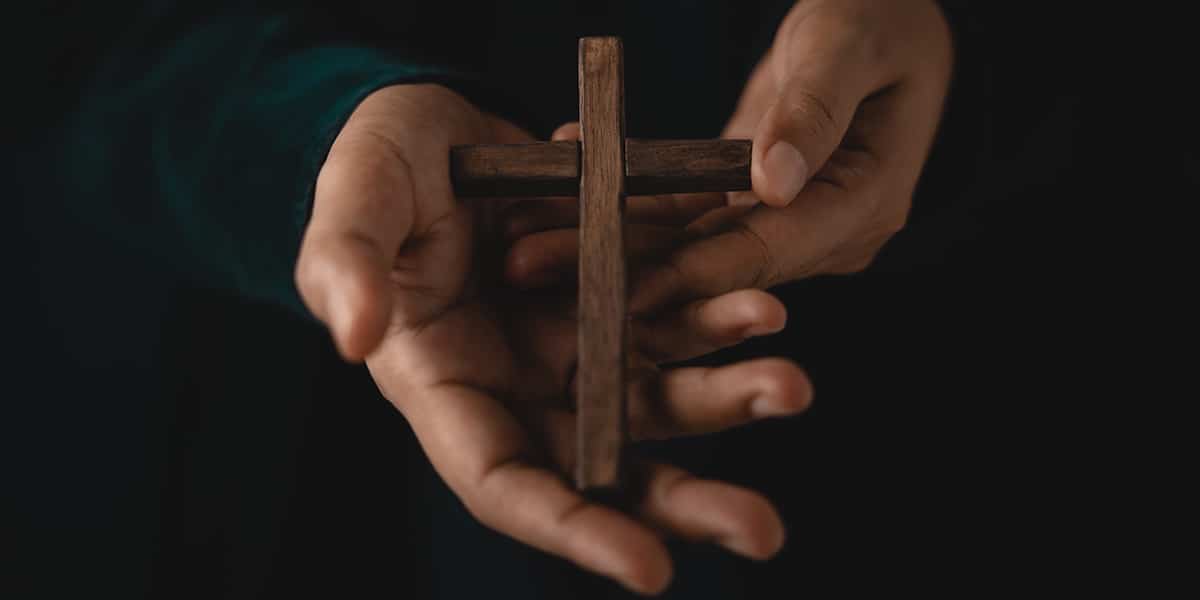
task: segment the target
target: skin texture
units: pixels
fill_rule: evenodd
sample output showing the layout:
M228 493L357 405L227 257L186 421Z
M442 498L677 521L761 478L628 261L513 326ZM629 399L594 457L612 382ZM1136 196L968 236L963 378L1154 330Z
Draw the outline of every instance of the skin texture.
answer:
M438 85L404 85L381 89L361 103L340 133L318 178L313 215L302 245L295 276L302 297L348 360L365 360L380 390L407 418L434 467L476 518L489 527L651 595L666 588L673 572L663 536L712 542L754 559L768 558L782 546L785 531L776 510L758 493L725 483L699 479L667 464L639 464L640 499L628 514L585 501L569 486L574 424L571 409L575 347L573 283L578 251L574 201L547 199L462 203L451 195L447 155L452 144L523 142L531 137ZM753 137L752 193L671 198L631 198L628 211L636 356L628 394L631 433L637 438L661 438L717 431L756 419L798 413L811 402L812 388L801 369L784 359L762 359L713 368L657 369L658 364L698 356L784 327L786 308L761 288L820 273L849 273L861 270L904 223L915 184L933 137L950 75L952 51L947 26L929 0L808 0L798 3L780 26L774 43L751 77L725 132L728 137ZM577 136L577 126L568 123L554 135L561 140Z
M819 274L852 274L867 268L885 242L904 226L916 184L939 123L952 68L953 51L948 26L936 5L928 0L811 0L797 3L779 27L773 45L752 74L722 136L752 139L752 192L684 197L631 199L628 215L633 222L631 247L644 264L634 279L631 310L640 315L741 289L764 288ZM576 210L567 204L532 200L510 210L508 230L514 240L509 265L537 264L538 268L509 269L509 280L520 287L540 287L572 276L579 248L568 228L577 222ZM563 139L577 138L577 124L566 124L554 135Z
M584 501L566 480L574 455L574 420L571 404L576 343L573 294L516 292L504 283L504 238L494 223L505 202L458 203L451 194L447 161L451 144L529 141L529 137L511 125L484 114L447 89L430 85L405 85L383 89L363 101L335 142L317 183L313 217L304 238L296 274L301 294L314 313L329 326L339 350L350 360L364 359L382 394L406 416L435 469L473 515L484 524L528 544L566 558L643 593L656 593L667 586L673 569L662 536L713 542L750 558L765 559L779 550L785 534L777 512L760 494L730 484L700 479L666 464L635 464L641 488L629 514ZM664 438L716 431L756 419L793 414L808 406L812 393L808 379L796 365L781 359L761 359L715 368L683 368L659 372L657 361L688 358L783 328L787 313L775 298L759 290L739 290L710 299L673 319L637 326L634 336L639 345L628 392L631 435L636 439Z

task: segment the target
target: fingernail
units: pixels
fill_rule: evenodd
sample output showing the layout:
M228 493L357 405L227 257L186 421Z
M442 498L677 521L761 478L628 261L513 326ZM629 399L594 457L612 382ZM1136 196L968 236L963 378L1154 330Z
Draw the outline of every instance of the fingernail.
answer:
M773 327L763 324L754 324L747 328L743 332L743 339L748 338L772 334L780 332L783 327Z
M745 557L755 560L766 560L778 553L783 544L783 531L774 532L770 539L756 542L748 537L731 537L725 542L725 546L732 551Z
M771 192L786 205L792 201L800 192L808 178L808 165L798 149L787 141L780 140L769 148L764 157L763 169Z
M742 556L752 558L758 557L762 552L758 545L749 540L742 537L733 537L723 543L728 549Z
M727 194L728 204L731 206L753 206L759 203L758 197L749 191L738 191L736 192L731 192Z
M781 404L775 399L766 395L761 395L752 401L750 408L752 415L757 418L764 418L790 415L796 412L794 408Z

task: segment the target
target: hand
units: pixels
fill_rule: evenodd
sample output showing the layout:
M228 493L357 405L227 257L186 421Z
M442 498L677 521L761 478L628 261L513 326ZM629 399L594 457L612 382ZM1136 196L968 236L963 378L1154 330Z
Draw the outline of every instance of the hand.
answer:
M778 29L774 43L751 76L723 137L752 138L752 192L662 199L630 199L629 219L641 223L643 238L630 240L631 251L661 254L661 259L638 274L630 309L641 314L661 305L715 296L741 288L765 288L811 275L854 273L867 267L884 243L906 223L914 189L940 118L952 66L951 40L945 20L932 0L810 0L797 3ZM544 231L566 225L574 219L570 206L527 203L510 214L513 235L542 232L515 243L509 263L528 267L510 270L510 279L519 285L535 286L568 272L576 261L577 247L568 231ZM561 134L570 138L570 126Z
M563 478L575 456L571 399L576 323L569 309L574 296L516 295L498 284L498 267L489 263L491 237L487 227L490 202L458 203L453 196L447 167L450 144L524 141L530 138L511 125L482 113L456 95L438 86L400 85L375 92L358 107L335 142L318 180L314 209L297 266L297 283L311 310L327 324L346 358L363 358L382 393L405 415L437 472L479 521L516 539L614 578L638 592L656 592L666 587L672 568L660 535L712 541L749 557L766 558L779 549L784 533L776 511L759 494L726 483L702 480L663 463L635 465L643 486L632 515L585 501ZM660 374L644 356L630 374L628 396L631 434L638 439L714 431L758 418L795 413L807 406L812 393L806 376L790 362L766 358L718 368L675 369ZM783 326L783 306L765 293L750 290L721 295L676 322L650 325L690 331L661 338L654 350L681 359ZM634 339L649 338L640 328Z

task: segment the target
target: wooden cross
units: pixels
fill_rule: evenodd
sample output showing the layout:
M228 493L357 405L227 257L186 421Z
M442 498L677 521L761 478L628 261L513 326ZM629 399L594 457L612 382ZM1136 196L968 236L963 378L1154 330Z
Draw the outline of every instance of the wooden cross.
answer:
M750 140L653 141L626 139L624 124L623 59L621 39L613 37L586 37L579 40L579 107L580 141L548 142L524 144L455 146L451 151L451 174L456 195L463 197L579 196L580 207L579 316L577 391L577 436L576 487L583 491L602 494L620 491L622 480L622 448L626 439L625 401L628 331L624 234L624 200L630 195L750 190Z

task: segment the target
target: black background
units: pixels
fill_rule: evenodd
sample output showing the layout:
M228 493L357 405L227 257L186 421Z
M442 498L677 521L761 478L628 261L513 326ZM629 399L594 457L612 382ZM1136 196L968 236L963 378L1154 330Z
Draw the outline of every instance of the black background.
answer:
M798 597L817 590L961 591L1107 584L1126 570L1097 566L1130 549L1117 538L1135 516L1124 505L1133 446L1155 419L1145 408L1153 393L1130 375L1146 346L1134 341L1169 301L1154 289L1174 214L1197 198L1194 107L1178 86L1196 53L1161 14L1134 21L1130 15L1028 5L981 6L950 5L959 44L958 70L944 125L917 194L913 219L864 275L803 281L777 289L791 312L787 330L714 359L766 354L794 357L811 373L818 393L811 413L701 439L644 447L638 451L667 456L700 473L753 485L778 502L789 529L789 543L779 558L758 565L709 549L679 545L680 569L669 597ZM610 586L479 527L435 478L401 417L379 396L362 367L341 364L317 326L272 307L250 304L221 292L184 286L143 257L126 254L85 226L41 211L36 178L14 176L22 210L19 226L10 226L9 349L3 439L3 562L18 597L161 597L165 598L517 596L570 597L585 586L617 594ZM649 137L713 135L714 115L736 98L745 58L710 47L727 81L714 93L648 85L656 73L648 58L677 65L667 40L627 39L629 134ZM620 27L621 11L577 8L576 27L557 32L565 51L541 63L559 82L510 86L548 95L561 112L525 116L541 132L574 115L574 36ZM103 26L67 21L81 48L103 37ZM66 74L43 90L49 111L71 87ZM765 41L746 30L753 43L731 44L752 57ZM368 9L349 2L338 15L354 22ZM481 36L501 26L480 17L470 22ZM39 102L37 89L20 97L22 111ZM537 19L501 10L490 18ZM1165 278L1188 278L1190 270L1169 270Z

